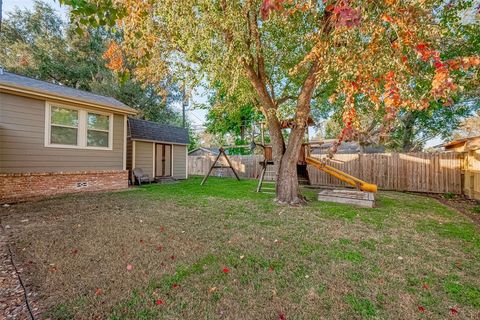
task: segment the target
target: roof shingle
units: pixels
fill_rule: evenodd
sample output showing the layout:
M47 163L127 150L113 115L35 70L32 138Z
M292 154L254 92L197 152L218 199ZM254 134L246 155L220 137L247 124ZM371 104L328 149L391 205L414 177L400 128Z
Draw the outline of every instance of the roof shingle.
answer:
M132 140L144 140L160 142L165 142L181 144L189 144L188 129L179 127L161 124L149 121L132 118L128 118L129 129L129 133Z
M19 75L7 72L0 72L0 84L7 87L21 89L37 93L57 96L63 98L89 103L116 109L130 113L136 113L135 109L131 108L119 101L113 98L99 95L89 92L68 87Z

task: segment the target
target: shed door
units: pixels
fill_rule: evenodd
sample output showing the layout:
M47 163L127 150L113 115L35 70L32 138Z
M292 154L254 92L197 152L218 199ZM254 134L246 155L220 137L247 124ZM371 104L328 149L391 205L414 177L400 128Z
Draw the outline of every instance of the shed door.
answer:
M156 145L156 161L155 176L170 176L171 174L171 145L157 144Z

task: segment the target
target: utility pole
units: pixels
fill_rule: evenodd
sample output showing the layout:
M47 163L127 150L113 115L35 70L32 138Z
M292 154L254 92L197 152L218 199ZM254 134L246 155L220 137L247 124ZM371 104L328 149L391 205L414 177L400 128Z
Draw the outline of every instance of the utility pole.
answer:
M187 127L186 126L186 108L188 105L188 98L186 92L186 80L184 80L182 91L182 108L183 124L183 128Z
M0 0L0 34L2 30L2 19L3 13L2 8L3 0Z

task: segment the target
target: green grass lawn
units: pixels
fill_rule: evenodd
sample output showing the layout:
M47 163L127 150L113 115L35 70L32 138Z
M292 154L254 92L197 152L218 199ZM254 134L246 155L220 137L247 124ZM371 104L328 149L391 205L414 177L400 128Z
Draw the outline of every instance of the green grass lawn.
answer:
M38 202L24 203L0 209L3 224L10 224L9 236L14 247L16 259L22 264L26 281L48 316L54 319L88 319L97 318L120 319L379 319L443 319L453 317L464 319L480 319L480 233L478 227L462 216L429 198L408 194L385 192L378 193L377 209L366 209L345 205L317 202L313 191L304 191L310 202L302 207L277 206L272 200L274 195L254 193L256 181L210 178L202 188L198 177L177 184L144 186L124 192L65 196Z

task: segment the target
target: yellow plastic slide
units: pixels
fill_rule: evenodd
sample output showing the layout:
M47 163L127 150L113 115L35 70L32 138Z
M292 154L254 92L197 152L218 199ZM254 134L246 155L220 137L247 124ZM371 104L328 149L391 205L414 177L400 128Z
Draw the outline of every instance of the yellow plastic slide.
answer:
M307 164L311 165L322 171L335 177L342 181L346 182L346 183L363 191L370 192L377 192L377 185L368 183L363 181L344 172L330 166L318 159L311 157L306 157Z

